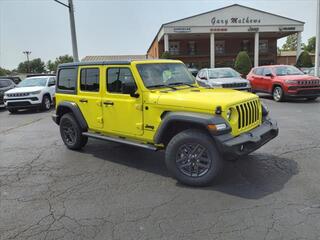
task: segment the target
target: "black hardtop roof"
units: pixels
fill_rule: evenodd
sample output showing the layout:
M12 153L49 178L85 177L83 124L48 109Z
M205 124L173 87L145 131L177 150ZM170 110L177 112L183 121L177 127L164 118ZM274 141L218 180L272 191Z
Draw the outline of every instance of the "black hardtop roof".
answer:
M127 65L131 63L131 61L95 61L91 62L74 62L61 64L58 66L59 68L64 67L75 67L80 66L97 65Z

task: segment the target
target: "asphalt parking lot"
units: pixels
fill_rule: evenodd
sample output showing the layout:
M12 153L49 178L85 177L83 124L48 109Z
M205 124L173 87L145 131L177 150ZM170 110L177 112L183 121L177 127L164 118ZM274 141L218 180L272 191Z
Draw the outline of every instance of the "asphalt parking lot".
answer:
M91 140L82 152L70 151L64 146L60 137L58 128L51 119L52 112L42 112L28 111L12 115L5 111L0 112L0 239L157 239L286 239L320 239L320 99L316 102L294 101L282 103L275 103L264 96L263 100L269 107L273 118L277 119L280 129L280 136L245 159L227 163L222 177L209 188L192 188L180 185L168 175L164 163L164 154L160 152L151 152L122 145Z

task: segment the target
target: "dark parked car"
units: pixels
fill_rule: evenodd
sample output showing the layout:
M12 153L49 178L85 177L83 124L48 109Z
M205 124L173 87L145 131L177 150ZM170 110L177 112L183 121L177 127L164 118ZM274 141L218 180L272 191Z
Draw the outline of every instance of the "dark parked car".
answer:
M195 77L196 77L199 71L197 68L188 68L189 72Z
M14 82L10 79L0 79L0 106L1 108L5 106L4 103L4 92L5 92L15 87L16 86Z
M16 76L1 76L0 79L8 79L12 80L15 84L19 84L21 81L20 77Z

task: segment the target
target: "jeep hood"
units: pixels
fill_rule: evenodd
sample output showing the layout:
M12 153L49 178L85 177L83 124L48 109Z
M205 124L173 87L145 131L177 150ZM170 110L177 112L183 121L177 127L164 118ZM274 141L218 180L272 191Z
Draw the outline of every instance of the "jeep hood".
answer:
M259 98L255 94L229 89L210 89L200 88L194 89L190 88L188 89L172 91L160 91L160 95L157 101L158 104L163 105L182 108L196 108L200 110L206 110L213 111L217 106L221 106L223 111L227 107L248 101L253 100Z
M242 83L246 83L246 85L249 81L248 80L237 77L233 77L235 78L225 78L209 79L208 81L210 84L214 86L215 85L227 84Z
M38 91L43 89L45 87L41 86L35 86L31 87L17 87L10 90L5 93L8 93L10 94L15 93L28 93Z

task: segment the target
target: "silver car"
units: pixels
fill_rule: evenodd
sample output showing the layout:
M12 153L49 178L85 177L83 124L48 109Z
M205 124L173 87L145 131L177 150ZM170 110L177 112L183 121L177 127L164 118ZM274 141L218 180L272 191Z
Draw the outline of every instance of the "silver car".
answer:
M213 68L209 69L201 69L196 77L196 80L200 86L206 87L209 88L230 88L238 90L245 90L249 91L251 90L251 86L249 81L245 79L242 78L240 74L231 68Z

